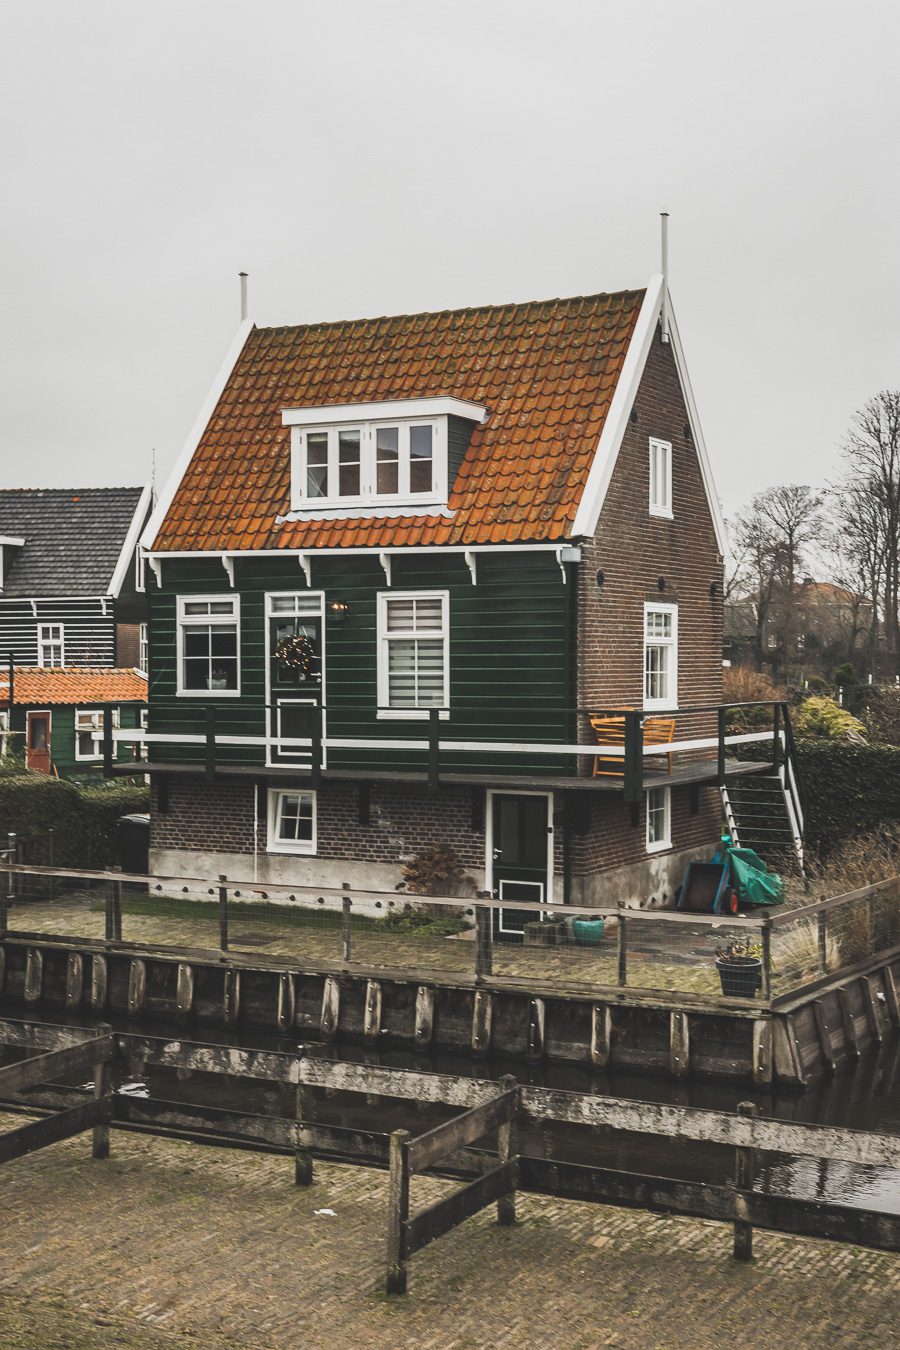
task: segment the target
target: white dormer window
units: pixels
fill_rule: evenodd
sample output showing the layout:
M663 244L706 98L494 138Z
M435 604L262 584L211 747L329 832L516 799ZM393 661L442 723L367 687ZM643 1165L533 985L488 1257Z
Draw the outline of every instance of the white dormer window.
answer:
M318 514L324 509L403 507L409 511L445 506L448 498L448 429L451 416L480 422L486 413L482 407L451 398L436 398L283 411L282 422L291 427L292 478L291 510Z
M651 438L649 442L649 510L651 515L672 519L673 515L672 504L672 446L669 442Z

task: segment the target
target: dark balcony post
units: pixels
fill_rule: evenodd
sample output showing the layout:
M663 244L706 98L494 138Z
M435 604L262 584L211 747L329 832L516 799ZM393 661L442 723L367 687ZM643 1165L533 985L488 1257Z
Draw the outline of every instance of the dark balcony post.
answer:
M624 787L625 802L635 805L640 804L643 787L643 744L642 713L633 711L625 713L625 738L623 771Z
M113 744L112 709L111 705L105 705L102 710L102 750L103 772L104 778L111 778L113 774Z
M780 730L781 714L781 703L775 703L773 711L773 769L777 771L781 762Z
M210 783L214 781L216 773L216 708L208 705L205 710L205 753L206 781Z
M321 778L322 754L322 706L317 701L312 710L311 745L311 765L310 769L311 785L314 789L318 788Z
M726 746L725 741L727 726L727 709L721 705L718 709L718 783L721 787L725 782L726 763Z
M429 791L436 792L439 788L439 723L440 713L438 708L430 708L429 712L428 727L428 781Z

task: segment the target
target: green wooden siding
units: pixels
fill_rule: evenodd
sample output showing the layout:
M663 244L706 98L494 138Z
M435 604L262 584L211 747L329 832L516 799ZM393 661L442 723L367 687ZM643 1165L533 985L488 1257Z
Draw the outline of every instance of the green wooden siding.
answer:
M75 757L75 705L60 705L34 704L33 711L47 711L51 713L50 743L51 763L62 777L102 774L102 759L82 760ZM26 713L32 709L16 704L11 721L11 730L16 733L13 743L16 754L25 753ZM140 704L123 704L119 706L120 728L125 729L140 727ZM117 750L117 759L125 763L132 760L132 746L123 742ZM77 704L77 711L101 711L101 705L94 703Z
M388 588L377 556L312 557L312 592L325 591L325 698L329 736L388 739L428 737L421 720L377 720L377 595L408 590L447 590L450 598L450 719L441 722L442 736L480 740L564 739L570 732L564 710L570 701L569 595L553 553L478 555L476 586L461 554L392 556L392 586ZM153 732L202 732L206 706L215 706L217 734L266 734L265 596L268 591L307 591L297 559L249 558L235 561L235 589L240 595L241 697L177 696L176 647L177 596L191 594L231 594L226 572L216 559L174 559L162 563L163 589L150 588L150 727ZM442 768L480 772L562 772L567 765L564 757L489 756L456 752L442 756ZM328 768L423 770L428 765L425 751L333 749L328 752ZM203 763L204 747L162 745L151 750L157 760ZM218 746L217 757L221 763L264 764L264 748ZM336 598L350 603L350 617L339 622L328 614L328 603Z

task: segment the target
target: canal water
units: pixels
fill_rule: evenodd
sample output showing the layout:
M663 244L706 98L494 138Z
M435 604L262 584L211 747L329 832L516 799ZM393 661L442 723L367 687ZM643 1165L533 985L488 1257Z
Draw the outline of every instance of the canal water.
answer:
M326 1058L436 1073L496 1080L510 1073L521 1083L637 1100L734 1112L740 1102L755 1101L764 1117L900 1135L900 1034L895 1034L854 1063L812 1082L804 1093L697 1080L678 1083L666 1077L602 1072L584 1065L527 1064L523 1061L420 1053L386 1047L379 1050L349 1043L324 1045L306 1038L311 1052ZM724 1183L733 1177L733 1148L565 1125L520 1126L520 1147L523 1153L660 1176ZM900 1169L869 1167L760 1153L756 1185L763 1191L900 1214ZM277 1084L153 1068L136 1078L120 1067L117 1086L130 1094L262 1114L293 1115L295 1090ZM418 1134L454 1114L449 1108L353 1094L316 1091L312 1093L312 1119L319 1123L386 1132L400 1127ZM155 1037L170 1036L241 1047L296 1052L299 1038L268 1035L254 1030L227 1033L204 1027L186 1035L183 1029L113 1018L114 1030ZM33 1020L33 1011L4 1006L3 1015ZM42 1013L41 1020L93 1025L88 1019L56 1018Z

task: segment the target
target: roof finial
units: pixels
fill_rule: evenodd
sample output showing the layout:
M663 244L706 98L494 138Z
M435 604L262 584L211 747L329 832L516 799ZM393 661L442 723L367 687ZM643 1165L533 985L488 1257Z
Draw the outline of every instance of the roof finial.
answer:
M661 268L663 280L662 295L661 326L661 338L663 343L668 344L670 339L669 332L669 304L668 281L668 212L661 212Z
M241 298L240 302L241 308L240 314L242 323L248 319L248 274L243 271L239 273L240 281L240 292Z

